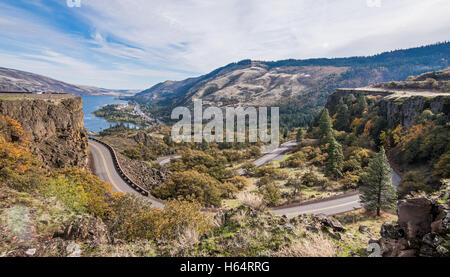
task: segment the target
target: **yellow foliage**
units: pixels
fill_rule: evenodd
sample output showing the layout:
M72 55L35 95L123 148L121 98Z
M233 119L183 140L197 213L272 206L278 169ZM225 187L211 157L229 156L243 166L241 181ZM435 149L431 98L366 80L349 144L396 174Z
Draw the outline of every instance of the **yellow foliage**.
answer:
M430 124L426 126L422 124L413 125L410 129L405 132L401 141L402 150L406 152L406 147L408 143L416 139L421 135L427 132L432 128L432 124Z
M42 178L38 176L43 174L43 171L40 165L31 154L28 148L20 144L6 141L4 137L0 136L0 182L20 191L34 190L42 180Z
M87 211L92 214L101 218L106 218L113 212L112 205L113 201L122 195L121 193L114 192L112 185L106 182L101 181L97 176L93 175L89 172L76 168L70 168L61 170L54 174L54 177L63 176L69 179L75 185L83 186L82 187L88 198L87 203Z
M392 135L394 142L395 145L400 144L402 141L404 130L403 132L403 127L402 125L399 125L392 131Z
M374 125L374 124L372 120L368 120L366 124L364 129L363 136L365 137L369 137L370 135L370 133Z
M43 188L42 191L43 194L50 197L54 197L64 203L65 207L77 212L81 213L86 211L88 206L89 200L89 195L85 191L82 185L75 182L71 179L61 175L57 177L49 180L48 185Z
M355 132L356 134L356 131L362 123L363 119L361 118L356 118L352 121L351 126L351 128L354 134Z
M181 234L188 230L193 230L201 235L212 229L212 218L201 211L201 203L178 200L173 200L166 202L165 208L162 210L154 208L150 208L146 205L140 205L138 200L135 204L130 196L125 196L116 203L123 203L116 208L116 213L120 216L117 223L116 234L122 238L127 240L144 239L162 239L175 240ZM132 216L127 216L131 209Z
M5 139L6 140L12 142L19 142L24 145L28 145L29 141L28 137L24 131L20 123L9 116L6 116L0 115L0 133Z
M228 179L227 182L228 182L235 186L238 190L242 190L243 189L249 185L249 182L247 178L243 176L235 176L235 177Z
M390 130L386 130L388 131L383 131L381 132L379 137L381 142L384 146L385 149L387 150L391 148L391 137L392 135Z

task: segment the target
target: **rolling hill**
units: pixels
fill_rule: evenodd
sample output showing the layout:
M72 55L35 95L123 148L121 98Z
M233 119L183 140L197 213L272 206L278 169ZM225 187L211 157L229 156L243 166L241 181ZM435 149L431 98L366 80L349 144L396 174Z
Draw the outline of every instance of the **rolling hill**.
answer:
M113 90L89 86L74 85L36 74L18 70L0 67L0 91L7 92L32 92L36 93L40 92L67 93L74 94L78 96L95 95L128 95L136 93L136 91L122 90Z

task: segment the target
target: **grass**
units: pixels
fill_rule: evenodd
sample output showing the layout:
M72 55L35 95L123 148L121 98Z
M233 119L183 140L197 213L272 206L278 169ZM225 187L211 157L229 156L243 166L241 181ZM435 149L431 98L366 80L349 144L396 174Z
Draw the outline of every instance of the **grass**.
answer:
M357 256L366 256L366 249L370 240L376 240L381 237L380 232L382 224L386 222L395 222L398 216L392 213L384 212L383 211L382 216L378 217L373 213L369 213L362 210L352 212L336 216L335 217L348 229L342 240L335 240L335 242L339 247L338 256L342 257ZM363 233L359 232L359 226L365 226L370 229L370 233Z
M5 100L10 101L21 100L24 98L16 97L0 97L0 100Z

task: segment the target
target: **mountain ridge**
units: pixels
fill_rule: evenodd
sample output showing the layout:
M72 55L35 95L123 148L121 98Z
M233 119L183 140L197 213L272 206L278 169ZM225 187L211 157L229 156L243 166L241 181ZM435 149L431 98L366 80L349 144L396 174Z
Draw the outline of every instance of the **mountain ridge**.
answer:
M61 93L70 93L78 96L97 95L128 95L137 92L133 90L115 90L100 88L92 86L76 85L61 81L45 76L29 72L8 68L0 67L0 91L23 92L29 92L40 93L44 92Z
M226 106L267 105L280 105L281 119L289 121L285 126L292 127L306 124L312 119L311 112L324 105L328 96L340 87L361 87L389 81L401 81L410 76L443 69L449 66L450 54L450 42L444 42L431 45L387 52L372 56L362 57L336 58L331 59L325 58L298 60L291 59L279 61L260 61L244 60L221 67L207 74L179 81L168 81L160 83L129 98L129 99L148 106L146 111L167 120L172 109L178 106L191 106L194 99L202 99L206 105Z

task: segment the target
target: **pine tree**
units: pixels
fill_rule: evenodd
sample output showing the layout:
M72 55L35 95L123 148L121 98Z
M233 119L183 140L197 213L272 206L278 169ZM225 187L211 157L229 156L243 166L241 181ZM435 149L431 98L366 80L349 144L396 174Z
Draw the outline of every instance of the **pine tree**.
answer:
M358 99L358 111L359 115L362 115L365 110L366 110L368 106L367 101L367 99L365 95L360 95Z
M304 132L302 128L299 128L298 132L297 130L296 138L297 142L301 142L303 140L304 136Z
M327 151L326 170L327 176L331 177L336 178L342 177L342 164L344 156L343 157L342 147L336 140L334 137L332 132L331 131L328 133L327 140L328 146Z
M325 144L327 139L328 133L332 131L332 124L328 109L324 108L320 115L319 122L319 134L320 144Z
M363 185L360 187L361 197L361 202L368 211L376 210L379 217L380 215L381 209L395 209L397 200L397 193L395 188L392 183L392 176L391 169L386 156L383 146L380 151L373 160L369 163L367 171L362 178Z
M342 130L347 131L349 130L350 122L350 115L348 107L345 103L342 102L338 107L337 112L336 120L335 125L336 130Z

